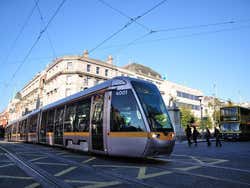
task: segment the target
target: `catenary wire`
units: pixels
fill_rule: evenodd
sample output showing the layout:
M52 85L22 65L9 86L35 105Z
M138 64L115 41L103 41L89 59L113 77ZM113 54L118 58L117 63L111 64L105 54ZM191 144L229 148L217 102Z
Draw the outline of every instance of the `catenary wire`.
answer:
M111 39L122 31L125 30L125 29L136 21L140 19L155 9L160 6L168 0L162 0L162 1L158 3L148 10L146 11L142 14L134 18L133 18L127 23L122 27L112 34L105 39L96 46L89 51L89 53L92 53L93 52L98 48Z
M162 41L174 39L187 38L189 38L197 36L207 35L217 33L232 31L234 31L246 29L250 29L250 25L246 26L236 27L234 28L224 29L209 31L203 32L199 32L183 35L179 35L163 38L156 39L152 40L143 41L136 43L131 44L129 43L124 44L116 45L116 47L119 46L121 46L119 47L130 45L128 46L135 45L140 45L150 43L160 42Z
M105 1L103 0L97 0L100 2L104 5L117 12L124 17L130 20L133 20L133 18L128 15L120 10L114 7ZM151 31L151 29L144 24L141 23L137 21L135 21L136 24L140 26L144 29L148 31Z
M197 29L202 28L214 26L228 25L233 24L241 23L250 22L250 19L247 19L243 20L239 20L237 21L233 20L229 21L219 22L207 24L191 25L192 26L177 27L164 29L156 30L151 30L151 32L149 32L138 37L130 42L122 44L114 45L107 46L102 48L103 49L104 49L119 47L123 49L119 49L118 52L125 49L126 48L133 45L140 40L141 40L149 36L149 35L161 32L167 32L183 30ZM226 29L222 29L223 32ZM202 33L207 33L205 32L199 32ZM191 34L186 34L189 35ZM171 36L170 38L172 38Z
M61 2L52 16L49 20L47 24L45 26L40 32L38 36L32 45L28 52L25 56L24 58L15 71L12 75L10 81L10 82L13 81L13 80L18 72L24 64L31 53L41 38L43 34L47 29L51 23L62 7L66 0L62 0Z
M52 50L52 52L55 59L56 56L56 52L51 39L49 33L48 29L47 28L46 32L49 44ZM45 24L44 18L39 5L39 1L38 3L39 0L34 0L36 4L37 9L40 16L40 17L41 22L44 28Z
M15 38L13 42L10 47L10 49L6 56L5 60L0 63L0 67L1 66L5 63L9 61L8 60L10 56L11 55L13 50L15 49L17 42L22 34L25 28L29 22L36 8L36 5L34 5L29 14L25 20L21 28ZM36 0L38 1L40 0Z

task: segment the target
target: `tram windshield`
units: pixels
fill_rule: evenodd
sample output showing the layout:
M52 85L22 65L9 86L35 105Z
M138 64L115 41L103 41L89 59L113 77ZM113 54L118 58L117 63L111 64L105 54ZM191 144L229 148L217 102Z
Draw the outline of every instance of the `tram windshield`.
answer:
M155 85L151 84L144 83L142 82L132 81L131 83L135 90L143 107L152 131L172 131L173 129L167 110L159 91Z

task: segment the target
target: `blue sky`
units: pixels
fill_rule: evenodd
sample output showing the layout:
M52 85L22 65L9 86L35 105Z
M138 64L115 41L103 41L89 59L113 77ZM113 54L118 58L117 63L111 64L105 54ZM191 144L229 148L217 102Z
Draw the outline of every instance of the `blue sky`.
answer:
M207 96L214 93L213 85L216 84L216 92L218 97L225 99L231 99L236 102L243 101L250 101L249 75L250 65L250 0L168 0L158 7L133 23L114 37L92 52L90 56L97 59L105 60L109 54L115 58L115 65L123 66L132 61L149 66L163 75L167 75L168 80L202 90ZM15 92L23 87L35 74L43 69L53 58L65 55L81 54L85 48L90 50L96 47L99 43L129 22L130 20L97 0L67 0L48 28L50 43L47 32L43 34L40 40L13 79L13 75L24 58L44 26L36 8L33 13L20 36L13 47L11 47L20 30L35 4L34 0L19 1L15 0L0 0L0 24L1 28L0 41L0 111L5 107ZM161 1L152 1L140 0L105 0L108 4L132 18L138 17ZM47 23L61 2L61 0L40 0L38 3L42 13L45 24ZM176 28L213 24L206 27L194 27L164 32L159 31L163 29ZM158 31L144 37L151 30ZM130 45L127 44L139 38L141 38ZM235 23L227 23L232 20Z

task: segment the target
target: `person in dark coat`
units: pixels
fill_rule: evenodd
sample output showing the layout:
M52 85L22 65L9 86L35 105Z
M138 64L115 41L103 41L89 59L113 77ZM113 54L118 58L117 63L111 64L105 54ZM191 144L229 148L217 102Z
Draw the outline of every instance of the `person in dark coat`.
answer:
M191 128L188 124L186 130L186 135L188 142L188 144L190 147L192 143L191 140L192 133Z
M206 137L207 146L211 146L210 137L211 139L211 134L209 129L207 128L206 127L205 139Z
M219 147L217 146L221 147L222 146L220 138L220 135L221 137L219 129L215 127L214 134L214 135L216 139L216 147Z
M199 135L199 133L195 126L194 125L193 132L193 140L195 144L196 147L197 145L197 139Z

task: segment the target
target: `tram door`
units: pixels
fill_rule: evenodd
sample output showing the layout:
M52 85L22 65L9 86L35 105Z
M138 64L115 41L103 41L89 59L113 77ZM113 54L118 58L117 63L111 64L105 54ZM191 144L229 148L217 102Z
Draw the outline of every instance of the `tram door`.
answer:
M93 96L92 107L93 111L92 109L91 127L91 136L92 150L96 150L103 151L104 149L103 129L103 114L104 108L103 110L104 102L104 94L97 94Z
M39 131L39 142L41 143L45 143L46 141L46 123L47 111L43 112L42 111L41 123Z
M58 145L63 145L63 123L64 111L64 107L62 107L56 110L55 126L54 135L54 143Z

